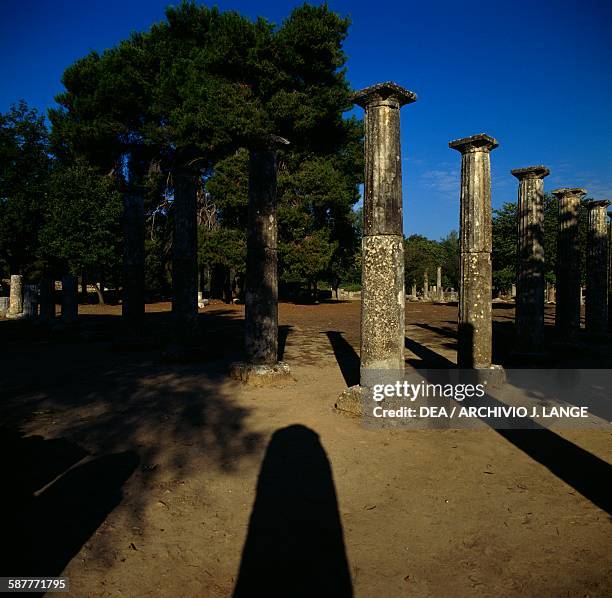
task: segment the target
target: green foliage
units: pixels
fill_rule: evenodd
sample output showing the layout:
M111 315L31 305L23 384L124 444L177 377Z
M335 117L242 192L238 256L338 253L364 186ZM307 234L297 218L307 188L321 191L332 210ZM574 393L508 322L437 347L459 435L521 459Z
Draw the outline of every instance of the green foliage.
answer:
M44 223L40 233L41 246L40 251L41 257L60 264L63 272L68 271L76 275L85 271L92 275L97 275L106 278L115 274L120 267L121 259L121 240L120 219L122 211L122 202L120 194L113 189L113 182L109 177L101 176L90 166L83 162L76 161L74 165L66 167L58 166L51 175L49 186L49 199Z
M22 101L4 114L0 114L0 274L28 273L40 266L35 260L39 245L39 233L45 209L48 178L51 162L48 153L48 139L44 118Z

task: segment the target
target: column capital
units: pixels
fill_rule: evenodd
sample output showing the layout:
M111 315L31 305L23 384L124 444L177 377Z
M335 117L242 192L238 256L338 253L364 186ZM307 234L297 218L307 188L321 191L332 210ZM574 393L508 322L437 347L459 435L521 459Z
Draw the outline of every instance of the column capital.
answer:
M552 191L551 193L557 197L558 200L564 197L577 197L581 200L586 194L588 190L581 188L560 188Z
M520 180L527 179L542 179L550 174L550 170L546 167L542 165L538 165L536 166L530 166L511 170L511 174Z
M601 208L605 208L612 204L609 200L590 200L585 202L585 205L587 209Z
M462 154L476 152L488 152L498 147L499 143L496 139L488 135L481 133L449 142L449 148L457 150Z
M381 104L394 105L399 108L404 105L417 101L417 95L413 92L408 90L393 82L384 82L363 89L354 93L351 97L352 102L364 108L373 105Z

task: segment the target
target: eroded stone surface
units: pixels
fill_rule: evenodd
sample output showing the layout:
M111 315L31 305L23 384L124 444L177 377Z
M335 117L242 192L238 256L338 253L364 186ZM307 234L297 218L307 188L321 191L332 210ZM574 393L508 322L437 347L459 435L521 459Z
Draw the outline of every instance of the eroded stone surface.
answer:
M608 322L608 236L606 210L610 203L606 200L599 200L586 202L588 214L586 275L587 279L587 288L585 310L585 319L586 329L591 335L598 336L607 334Z
M11 275L10 282L10 293L9 308L6 314L7 318L14 319L22 317L23 311L23 276L19 275Z
M462 153L461 172L460 213L460 280L459 303L458 348L458 366L465 368L487 368L491 366L492 341L492 324L491 320L492 282L491 257L492 243L490 151L498 146L498 142L493 138L483 133L449 142L449 147Z
M255 364L243 362L237 362L230 365L230 377L245 384L258 387L265 386L283 386L295 381L291 373L289 365L283 362L277 362L272 365Z
M362 266L363 270L362 281L361 369L383 369L404 370L404 312L405 308L404 281L403 240L401 236L379 235L363 237Z
M543 178L549 175L549 169L540 165L511 170L512 174L519 179L517 213L518 229L518 252L516 310L515 318L517 339L517 348L521 351L535 351L542 347L544 339L544 239L543 235L544 213L544 189Z
M579 210L582 197L586 194L586 190L579 188L564 188L551 191L558 201L559 215L558 219L556 292L556 310L555 321L559 339L563 342L574 342L580 328L580 299L581 295L580 286L581 273L579 252L578 221Z
M345 389L338 398L334 408L343 414L357 417L361 417L364 411L363 408L365 393L365 388L358 385L356 385Z

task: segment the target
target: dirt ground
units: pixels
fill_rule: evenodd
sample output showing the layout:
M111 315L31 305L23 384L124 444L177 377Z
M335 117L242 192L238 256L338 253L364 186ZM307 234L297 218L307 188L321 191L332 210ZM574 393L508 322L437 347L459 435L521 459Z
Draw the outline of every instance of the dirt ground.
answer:
M612 550L610 489L612 450L610 430L372 430L331 410L339 393L358 379L359 302L312 305L280 304L281 353L297 381L279 389L247 388L227 378L227 364L240 357L244 306L214 305L201 310L197 345L186 363L167 363L161 356L171 328L168 303L148 305L146 342L137 347L121 340L120 306L81 306L79 327L50 333L26 322L0 321L0 442L4 464L2 524L4 548L8 550L0 575L64 575L70 578L71 595L80 597L157 596L333 596L384 597L407 596L612 596ZM407 303L406 356L409 365L444 366L455 360L456 306ZM495 304L495 362L510 364L513 305ZM572 364L612 367L606 346L572 356ZM547 309L547 324L552 324L554 312ZM555 355L549 365L560 365Z

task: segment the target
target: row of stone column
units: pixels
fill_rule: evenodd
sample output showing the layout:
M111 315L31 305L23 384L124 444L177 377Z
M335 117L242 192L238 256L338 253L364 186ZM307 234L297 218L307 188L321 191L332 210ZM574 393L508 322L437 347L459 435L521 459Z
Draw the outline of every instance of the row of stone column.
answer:
M544 189L543 180L550 172L545 166L532 166L511 171L519 180L518 205L518 246L516 316L517 346L519 351L529 353L540 352L544 342L544 266L545 260L543 239L544 215ZM559 340L567 342L575 341L580 328L581 274L579 232L579 212L582 199L587 191L579 188L560 188L552 192L559 202L558 223L556 285L556 318L555 323ZM606 218L606 209L610 202L603 200L585 202L588 216L587 233L587 292L585 318L587 333L597 336L607 333L608 323L609 252L608 229Z
M0 311L3 311L4 300L8 299L5 315L9 319L29 319L36 318L41 321L49 322L55 318L54 281L50 278L44 278L37 284L25 284L23 275L11 275L10 282L10 293L8 298L0 297ZM75 323L78 316L78 294L77 277L69 275L62 278L61 320L65 323Z

